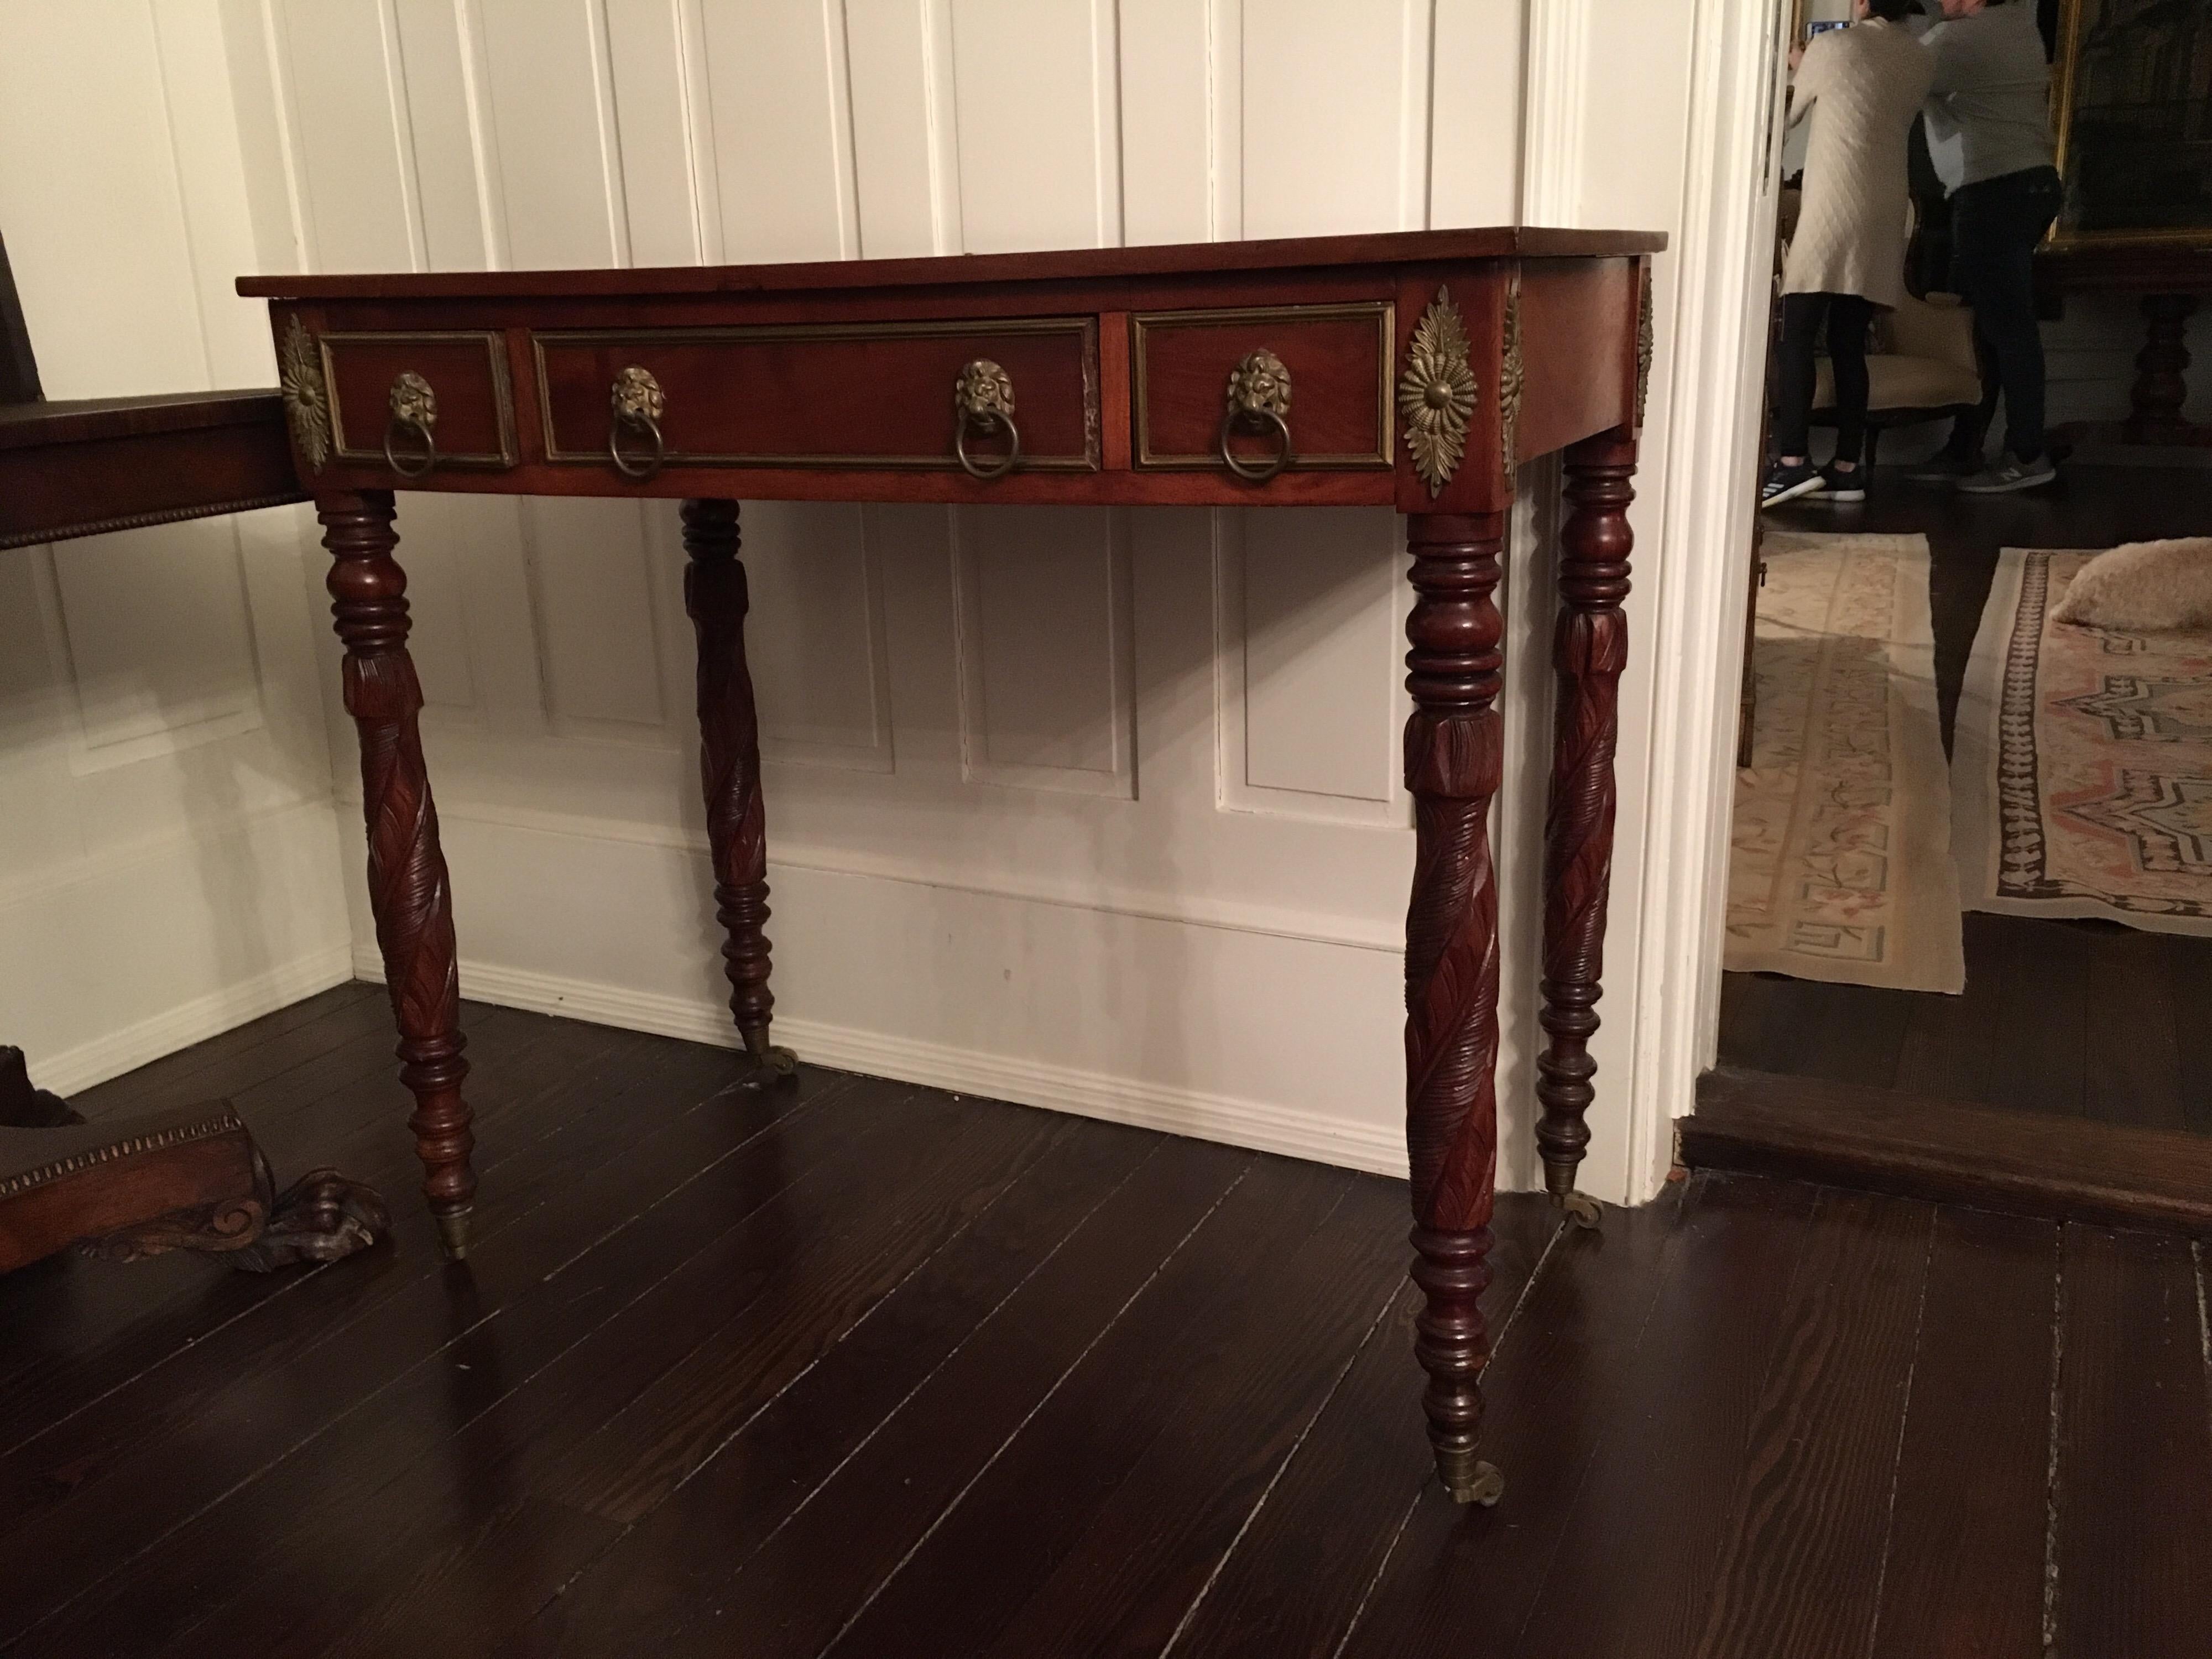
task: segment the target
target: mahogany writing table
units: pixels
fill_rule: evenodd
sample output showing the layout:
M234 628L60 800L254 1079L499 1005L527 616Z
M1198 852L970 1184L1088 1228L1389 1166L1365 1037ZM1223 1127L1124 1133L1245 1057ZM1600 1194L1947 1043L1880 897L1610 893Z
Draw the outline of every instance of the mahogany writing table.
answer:
M1476 1455L1496 1144L1498 900L1486 821L1501 777L1499 559L1517 462L1566 451L1556 661L1560 685L1547 837L1539 1139L1552 1194L1585 1223L1596 1207L1578 1194L1613 823L1617 683L1625 662L1631 489L1650 356L1650 234L1502 228L1016 255L646 270L246 278L239 291L270 300L298 472L325 526L348 708L360 730L373 901L428 1199L449 1253L464 1252L474 1187L448 884L422 753L392 491L399 489L682 498L710 840L735 1023L763 1085L793 1065L771 1042L764 823L755 710L741 632L748 602L735 499L1115 505L1389 505L1407 516L1413 577L1405 779L1416 805L1417 857L1407 927L1407 1103L1425 1402L1440 1474L1461 1501L1495 1501L1501 1478Z

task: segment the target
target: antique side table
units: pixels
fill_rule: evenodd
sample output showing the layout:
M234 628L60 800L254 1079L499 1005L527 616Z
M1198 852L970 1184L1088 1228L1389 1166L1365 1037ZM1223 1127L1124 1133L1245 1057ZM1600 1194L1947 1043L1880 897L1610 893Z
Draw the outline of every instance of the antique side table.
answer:
M1650 234L1501 228L1017 255L643 270L246 278L239 291L270 300L298 472L325 525L348 707L360 732L372 896L429 1201L451 1254L465 1251L474 1187L448 882L422 754L392 492L396 489L682 498L711 848L735 1023L763 1083L793 1066L771 1041L764 825L754 703L741 633L747 602L736 498L986 504L1389 505L1407 516L1413 568L1405 777L1417 809L1417 859L1407 927L1407 1101L1425 1403L1440 1474L1461 1501L1494 1502L1502 1481L1477 1455L1496 1138L1498 902L1486 818L1501 777L1499 559L1518 462L1566 451L1555 750L1548 824L1539 1139L1553 1196L1585 1222L1596 1209L1574 1186L1584 1146L1614 807L1613 756L1631 539L1626 517L1650 356Z

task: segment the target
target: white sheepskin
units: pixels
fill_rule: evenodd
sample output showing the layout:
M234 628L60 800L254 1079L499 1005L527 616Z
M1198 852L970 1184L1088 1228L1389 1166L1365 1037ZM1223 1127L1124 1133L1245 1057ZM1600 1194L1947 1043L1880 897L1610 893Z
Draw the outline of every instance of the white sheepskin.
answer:
M2212 538L2185 538L2124 544L2101 554L2081 568L2052 613L2055 621L2079 625L2145 631L2212 629Z

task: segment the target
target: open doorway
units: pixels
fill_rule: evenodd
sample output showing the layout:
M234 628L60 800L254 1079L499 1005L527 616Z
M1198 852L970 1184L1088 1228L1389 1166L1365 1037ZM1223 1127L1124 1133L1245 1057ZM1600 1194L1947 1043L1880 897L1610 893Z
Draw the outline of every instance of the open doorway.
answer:
M2212 283L2212 15L2129 0L1920 0L1929 16L1880 0L1800 0L1793 33L1809 100L1784 151L1766 487L1760 534L1736 794L1719 1058L1684 1144L1710 1162L1756 1157L1802 1167L1943 1165L1965 1181L1977 1159L2190 1190L2212 1219L2212 403L2185 387L2190 295ZM1872 239L1885 269L1869 278L1862 247L1826 256L1839 283L1869 294L1863 336L1850 307L1828 303L1805 368L1809 287L1790 238L1837 238L1837 125L1867 119L1865 86L1923 74L1928 91L1908 97L1878 193L1899 216ZM1987 216L2048 191L2055 223L2023 264L2024 300L1993 287ZM2006 308L2024 302L2042 363L2039 413L2006 352ZM2125 184L2127 157L2160 156L2172 187L2154 201ZM2028 62L2051 88L2040 135L2016 118L2043 90ZM1820 482L1790 489L1793 462Z

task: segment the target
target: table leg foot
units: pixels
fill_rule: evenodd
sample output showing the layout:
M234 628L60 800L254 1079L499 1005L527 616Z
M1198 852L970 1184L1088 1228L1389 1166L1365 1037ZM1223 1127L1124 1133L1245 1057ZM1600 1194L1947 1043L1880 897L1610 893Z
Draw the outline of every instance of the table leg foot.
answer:
M770 1042L765 1029L744 1032L744 1046L752 1067L739 1080L738 1086L750 1091L763 1090L796 1075L799 1061L796 1054L789 1048Z
M472 1232L472 1206L453 1211L434 1212L434 1217L439 1235L441 1252L448 1261L459 1261L466 1258Z
M1493 1465L1478 1459L1450 1457L1440 1451L1437 1456L1439 1474L1455 1504L1490 1508L1500 1502L1505 1487L1503 1474Z
M1550 1195L1553 1205L1561 1210L1570 1224L1584 1230L1595 1231L1601 1227L1601 1207L1597 1200L1577 1190L1553 1193Z

